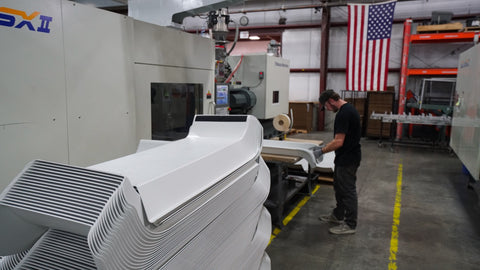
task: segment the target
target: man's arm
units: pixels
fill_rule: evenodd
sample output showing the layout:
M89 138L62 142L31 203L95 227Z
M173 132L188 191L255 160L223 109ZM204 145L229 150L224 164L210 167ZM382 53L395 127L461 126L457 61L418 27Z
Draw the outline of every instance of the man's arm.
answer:
M338 149L343 146L343 145L345 138L345 134L343 133L337 133L332 141L327 144L326 146L321 149L322 151L322 153L326 153L337 150Z

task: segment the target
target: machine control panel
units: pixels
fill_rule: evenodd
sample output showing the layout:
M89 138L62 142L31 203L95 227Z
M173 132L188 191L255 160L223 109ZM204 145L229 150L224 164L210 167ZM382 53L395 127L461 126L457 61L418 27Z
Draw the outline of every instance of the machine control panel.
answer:
M229 97L228 84L216 84L215 91L215 114L220 115L228 115L229 113Z

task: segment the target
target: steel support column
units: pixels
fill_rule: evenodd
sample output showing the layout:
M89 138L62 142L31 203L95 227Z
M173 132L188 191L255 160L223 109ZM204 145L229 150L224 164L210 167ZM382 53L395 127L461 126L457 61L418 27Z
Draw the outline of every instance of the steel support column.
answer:
M325 6L322 9L321 35L320 56L320 76L319 95L326 90L327 77L328 71L328 57L329 39L330 17L330 8ZM324 120L325 115L323 111L322 112L319 107L317 121L318 125L317 128L319 131L323 131L325 126L325 118Z
M405 99L406 88L408 68L408 58L411 39L411 29L412 21L411 19L407 19L404 24L403 47L402 51L401 68L400 81L399 86L398 109L398 114L400 115L404 113L406 100ZM402 136L402 124L398 122L397 126L396 137L399 140Z

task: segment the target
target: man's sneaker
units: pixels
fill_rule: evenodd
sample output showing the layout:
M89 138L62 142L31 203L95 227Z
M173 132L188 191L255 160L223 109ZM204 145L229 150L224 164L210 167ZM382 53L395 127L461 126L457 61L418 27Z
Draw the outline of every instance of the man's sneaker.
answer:
M341 220L337 219L335 215L332 212L330 215L320 216L319 218L321 221L328 222L336 224L341 224L343 223L343 219Z
M330 233L339 235L344 234L353 234L357 231L356 230L351 228L345 223L342 224L331 228L329 230Z

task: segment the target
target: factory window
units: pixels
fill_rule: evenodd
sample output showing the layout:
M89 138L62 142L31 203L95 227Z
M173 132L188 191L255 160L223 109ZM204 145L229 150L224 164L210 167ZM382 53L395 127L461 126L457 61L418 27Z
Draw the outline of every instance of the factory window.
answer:
M151 108L152 130L152 139L157 140L177 140L186 137L193 121L194 115L203 113L203 101L202 97L203 91L203 84L173 83L151 83Z

